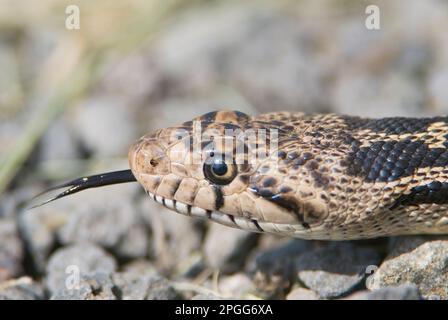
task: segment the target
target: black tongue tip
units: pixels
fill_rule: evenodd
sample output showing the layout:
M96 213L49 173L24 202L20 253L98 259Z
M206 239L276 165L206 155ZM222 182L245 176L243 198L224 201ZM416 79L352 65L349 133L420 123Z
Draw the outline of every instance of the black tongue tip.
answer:
M122 171L117 171L105 173L79 178L50 188L42 192L35 196L32 200L50 191L62 188L70 187L68 189L45 201L32 206L26 209L30 210L34 208L39 207L53 201L78 192L86 189L100 187L110 185L137 181L131 170L120 170Z

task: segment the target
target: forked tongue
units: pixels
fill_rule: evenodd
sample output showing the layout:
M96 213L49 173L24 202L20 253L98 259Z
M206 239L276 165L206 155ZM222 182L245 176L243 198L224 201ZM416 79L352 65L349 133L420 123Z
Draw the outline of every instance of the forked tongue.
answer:
M131 170L122 170L118 171L104 173L75 179L71 181L52 187L40 193L33 198L33 200L48 192L58 189L63 188L69 188L64 191L49 199L41 203L35 205L27 209L32 209L46 204L69 195L71 195L83 190L105 186L110 185L118 184L137 181Z

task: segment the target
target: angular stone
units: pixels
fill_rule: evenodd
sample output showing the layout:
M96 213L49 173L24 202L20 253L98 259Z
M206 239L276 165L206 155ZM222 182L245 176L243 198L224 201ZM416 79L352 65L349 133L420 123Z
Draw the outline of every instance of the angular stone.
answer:
M46 283L48 288L52 293L72 287L78 280L95 273L104 273L106 275L116 270L116 263L113 257L108 254L101 248L91 243L83 243L65 247L58 250L50 257L46 270ZM86 287L82 290L88 290L77 294L82 296L91 290Z
M436 237L412 236L396 238L392 244L389 254L373 275L370 282L369 289L377 289L390 286L395 286L407 284L416 284L423 298L428 299L448 299L448 241L447 237Z
M27 277L22 277L20 278L11 280L0 283L0 300L41 300L46 298L44 290L41 284L34 282L31 278Z
M420 300L421 298L419 291L416 285L405 284L400 286L394 287L386 287L372 291L366 290L355 293L344 299L353 300Z
M319 248L306 252L296 259L297 277L306 287L314 291L322 298L333 298L345 295L349 293L362 283L366 275L366 271L369 267L378 265L380 261L380 256L378 252L368 247L362 247L349 242L329 242L324 244Z

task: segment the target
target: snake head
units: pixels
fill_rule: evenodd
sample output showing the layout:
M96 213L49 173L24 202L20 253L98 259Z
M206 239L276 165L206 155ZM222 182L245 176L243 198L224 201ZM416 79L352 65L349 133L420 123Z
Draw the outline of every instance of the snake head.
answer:
M253 118L241 112L235 111L215 111L195 118L180 125L157 130L142 137L129 148L128 158L131 170L125 170L77 179L58 186L70 188L44 203L46 203L88 188L133 181L138 181L150 196L157 202L172 210L182 214L204 218L229 226L257 232L271 232L277 234L297 235L310 234L310 229L320 225L327 214L329 210L318 196L316 189L309 177L319 167L296 167L297 160L290 159L299 155L304 164L315 156L299 146L301 125L291 126L284 124L293 119L301 120L302 114L279 113L267 114ZM302 142L309 149L309 142Z
M240 112L226 111L208 113L175 127L164 128L144 136L129 149L129 162L132 171L137 180L154 200L179 213L213 219L223 223L235 226L234 217L244 216L244 195L248 188L249 176L253 168L244 152L236 153L237 150L248 147L237 143L236 135L244 131L250 120L249 116Z
M144 136L129 149L129 162L132 171L137 180L154 200L168 208L182 214L206 218L225 225L260 232L265 231L277 233L297 232L293 226L303 229L309 228L297 211L301 209L294 194L297 188L297 181L285 181L287 171L278 167L284 161L278 158L279 153L278 142L279 135L290 137L291 132L279 132L279 125L272 121L258 121L243 113L235 111L219 111L206 114L178 126L161 129Z

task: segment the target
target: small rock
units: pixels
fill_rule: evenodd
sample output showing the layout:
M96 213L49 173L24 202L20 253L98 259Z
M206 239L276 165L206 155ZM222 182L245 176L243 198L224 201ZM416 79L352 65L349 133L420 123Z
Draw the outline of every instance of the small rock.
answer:
M314 51L317 46L308 32L304 31L305 26L298 20L250 4L221 6L214 8L206 8L187 13L180 18L157 39L151 51L158 66L171 85L182 92L193 93L201 93L220 90L217 84L225 83L234 88L259 110L273 111L277 108L294 110L300 107L309 111L318 112L326 102L327 97L321 94L328 70L318 63L314 63L319 55ZM176 53L179 47L184 48L182 56Z
M143 50L137 50L119 59L112 59L106 62L104 75L101 81L99 91L107 96L118 96L125 101L127 107L132 110L140 105L145 105L145 108L152 109L148 107L150 99L154 96L159 96L163 90L161 87L160 73L157 66L148 55L144 47Z
M142 274L154 274L158 273L154 265L150 261L141 259L139 260L134 260L122 266L123 267L119 268L125 272L137 273Z
M329 242L314 250L306 252L298 257L296 261L297 275L299 280L308 288L314 291L322 298L335 298L349 293L358 286L359 286L365 277L366 270L371 266L376 266L380 261L380 256L376 251L366 247L359 247L349 242Z
M29 277L22 277L20 278L0 283L0 300L41 300L45 298L44 290L41 285L35 282Z
M299 287L294 289L286 296L286 300L319 300L319 296L313 291L308 289L302 288Z
M149 252L149 240L148 229L141 223L139 224L135 223L130 226L123 236L117 243L113 250L115 254L119 257L126 258L139 258L147 256Z
M80 156L77 144L72 132L68 129L67 120L64 118L59 118L51 124L47 131L42 138L40 152L40 161L42 162L55 160L70 159L78 159Z
M64 199L65 211L67 219L66 223L57 230L58 237L63 244L69 244L87 241L96 243L115 252L120 251L120 257L129 258L137 258L147 256L148 239L145 237L146 231L144 225L139 213L135 208L134 197L140 186L136 184L122 184L114 186L102 190L98 189L92 192L84 192L70 198Z
M71 118L71 128L86 147L90 151L99 158L103 157L126 156L130 145L136 140L137 136L134 130L132 113L124 101L118 97L110 96L95 96L90 98L79 105L75 108L73 116Z
M23 271L22 265L22 261L24 257L24 254L17 226L15 221L11 219L7 218L0 218L0 282L4 281L11 278L19 276Z
M386 287L379 289L371 291L367 290L357 292L347 297L346 299L351 300L422 300L418 290L417 286L408 284L395 287Z
M384 287L411 283L417 285L419 291L423 298L428 299L448 299L448 241L447 237L420 237L401 237L394 239L389 254L373 275L370 282L369 289L378 289Z
M56 238L64 245L85 242L93 242L111 251L120 258L140 258L148 255L149 240L147 234L147 229L139 211L135 209L134 198L140 187L136 184L123 184L106 188L82 192L44 206L36 208L31 211L23 212L20 217L20 226L37 272L43 272L48 255L53 249L56 244Z
M71 281L75 281L77 277L80 279L91 274L100 272L107 274L116 270L116 263L113 257L112 257L99 247L90 243L82 243L65 247L58 250L50 257L47 267L46 283L49 290L53 293L67 289L67 285Z
M190 261L193 253L199 252L202 244L203 230L203 221L184 216L167 209L151 200L149 197L143 197L140 203L143 217L150 226L152 231L152 240L150 243L151 248L150 250L155 259L158 268L163 269L170 269L178 267L181 269L189 269ZM179 265L188 264L183 268Z
M49 299L56 300L116 300L117 298L114 292L116 290L109 274L100 272L99 272L88 275L83 275L78 285L72 288L69 288L66 286L57 290Z
M249 252L256 244L258 236L257 234L246 231L228 227L215 223L210 223L204 242L204 253L205 259L209 265L213 268L219 269L223 273L231 273L240 269L243 265Z
M293 239L286 243L261 251L254 256L252 261L248 262L249 270L253 275L253 279L254 285L258 294L267 299L278 299L283 298L286 293L292 285L296 277L294 265L295 259L305 252L313 248L315 242Z
M200 294L193 296L191 300L221 300L223 299L211 293L207 293L209 294Z
M128 272L121 273L116 273L111 276L116 287L115 290L120 299L127 300L172 300L181 298L180 294L173 288L168 280L153 272L142 273Z
M219 292L224 296L229 297L235 299L242 299L250 293L253 289L253 284L250 278L246 274L240 273L221 278L219 281Z
M41 210L37 208L31 212L22 212L19 217L19 226L30 256L31 263L35 273L43 273L45 269L47 258L51 251L55 245L55 229L62 225L65 221L65 217L61 212L56 210L51 205Z

